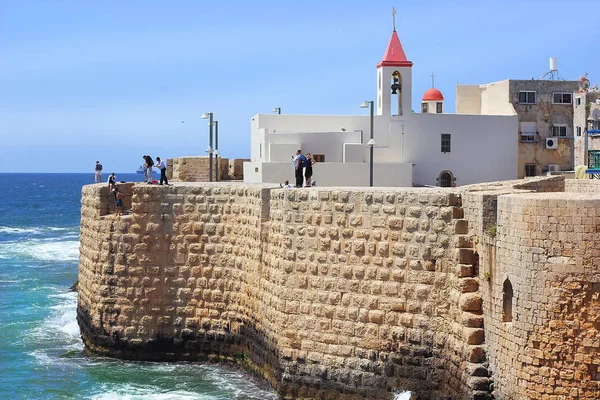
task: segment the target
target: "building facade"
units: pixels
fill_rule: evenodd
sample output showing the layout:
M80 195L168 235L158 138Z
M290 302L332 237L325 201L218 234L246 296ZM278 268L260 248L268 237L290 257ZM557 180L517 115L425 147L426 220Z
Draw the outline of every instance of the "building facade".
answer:
M294 180L294 169L291 158L299 148L304 153L311 153L318 162L313 168L314 178L320 186L369 186L372 161L375 186L456 186L491 181L517 178L517 144L514 140L514 133L519 128L516 113L488 115L464 115L444 113L443 95L435 88L429 89L422 98L421 113L413 113L411 104L413 63L407 59L395 29L383 58L377 65L376 82L376 100L364 102L371 110L372 116L257 114L251 120L251 161L244 164L244 181L251 183L280 183ZM494 148L495 157L489 157L489 148ZM357 108L363 99L356 99Z
M584 78L581 79L582 87L579 92L574 95L573 109L575 132L574 142L575 156L575 165L586 165L590 168L600 168L600 92L597 87L589 89L589 81Z
M457 85L456 94L456 113L463 114L518 115L518 128L512 136L518 145L518 156L517 169L519 178L540 175L550 171L573 170L575 163L575 139L577 132L574 122L573 98L580 86L578 81L540 80L506 80L482 85Z

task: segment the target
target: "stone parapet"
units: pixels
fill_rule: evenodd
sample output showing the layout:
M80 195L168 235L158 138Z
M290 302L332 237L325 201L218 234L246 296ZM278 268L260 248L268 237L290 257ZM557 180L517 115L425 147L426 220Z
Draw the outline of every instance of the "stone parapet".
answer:
M565 179L565 192L588 193L596 193L600 192L600 180L596 179Z
M196 156L194 157L183 157L168 159L166 164L167 166L167 178L173 182L210 182L210 157L206 156ZM230 164L229 159L220 157L217 164L216 157L213 157L213 181L231 180L229 172ZM217 167L219 172L217 176Z

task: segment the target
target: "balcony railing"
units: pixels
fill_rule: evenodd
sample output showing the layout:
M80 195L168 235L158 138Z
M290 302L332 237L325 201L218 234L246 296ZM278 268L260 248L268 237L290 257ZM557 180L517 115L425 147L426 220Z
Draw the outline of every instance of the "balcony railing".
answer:
M589 150L588 153L588 168L592 169L596 169L600 168L600 150Z

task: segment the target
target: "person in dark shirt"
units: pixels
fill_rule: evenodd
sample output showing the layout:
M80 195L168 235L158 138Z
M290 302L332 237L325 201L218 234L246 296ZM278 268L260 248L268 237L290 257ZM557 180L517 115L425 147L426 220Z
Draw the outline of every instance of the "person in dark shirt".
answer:
M153 161L151 156L147 155L143 155L144 163L145 181L148 183L152 183L153 178L152 175L152 168L154 164L154 161Z

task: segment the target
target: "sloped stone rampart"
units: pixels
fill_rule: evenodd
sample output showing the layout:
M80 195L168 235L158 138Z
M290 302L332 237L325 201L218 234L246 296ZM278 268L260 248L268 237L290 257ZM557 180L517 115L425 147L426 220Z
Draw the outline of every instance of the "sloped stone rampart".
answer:
M487 399L493 390L497 399L536 399L599 398L598 372L598 254L599 195L560 192L574 185L560 176L452 189L359 189L339 188L281 189L266 185L180 183L169 187L131 185L131 214L118 218L104 212L109 205L103 185L88 185L82 191L82 208L78 319L88 352L129 359L170 361L181 360L238 359L269 381L282 397L335 399L390 398L395 389L411 389L423 399ZM513 287L512 321L505 322L504 282L508 277Z
M365 190L324 189L286 190L260 186L180 184L170 187L138 185L132 187L132 214L119 218L110 215L101 216L93 209L100 192L93 187L83 188L78 319L88 351L124 358L152 360L194 360L217 356L230 357L247 352L257 371L266 376L283 396L313 398L359 398L389 398L393 390L401 388L417 390L426 398L439 398L443 395L460 398L487 390L480 298L477 294L477 282L460 274L459 260L470 255L461 253L455 234L461 227L460 198L452 191L423 189Z

